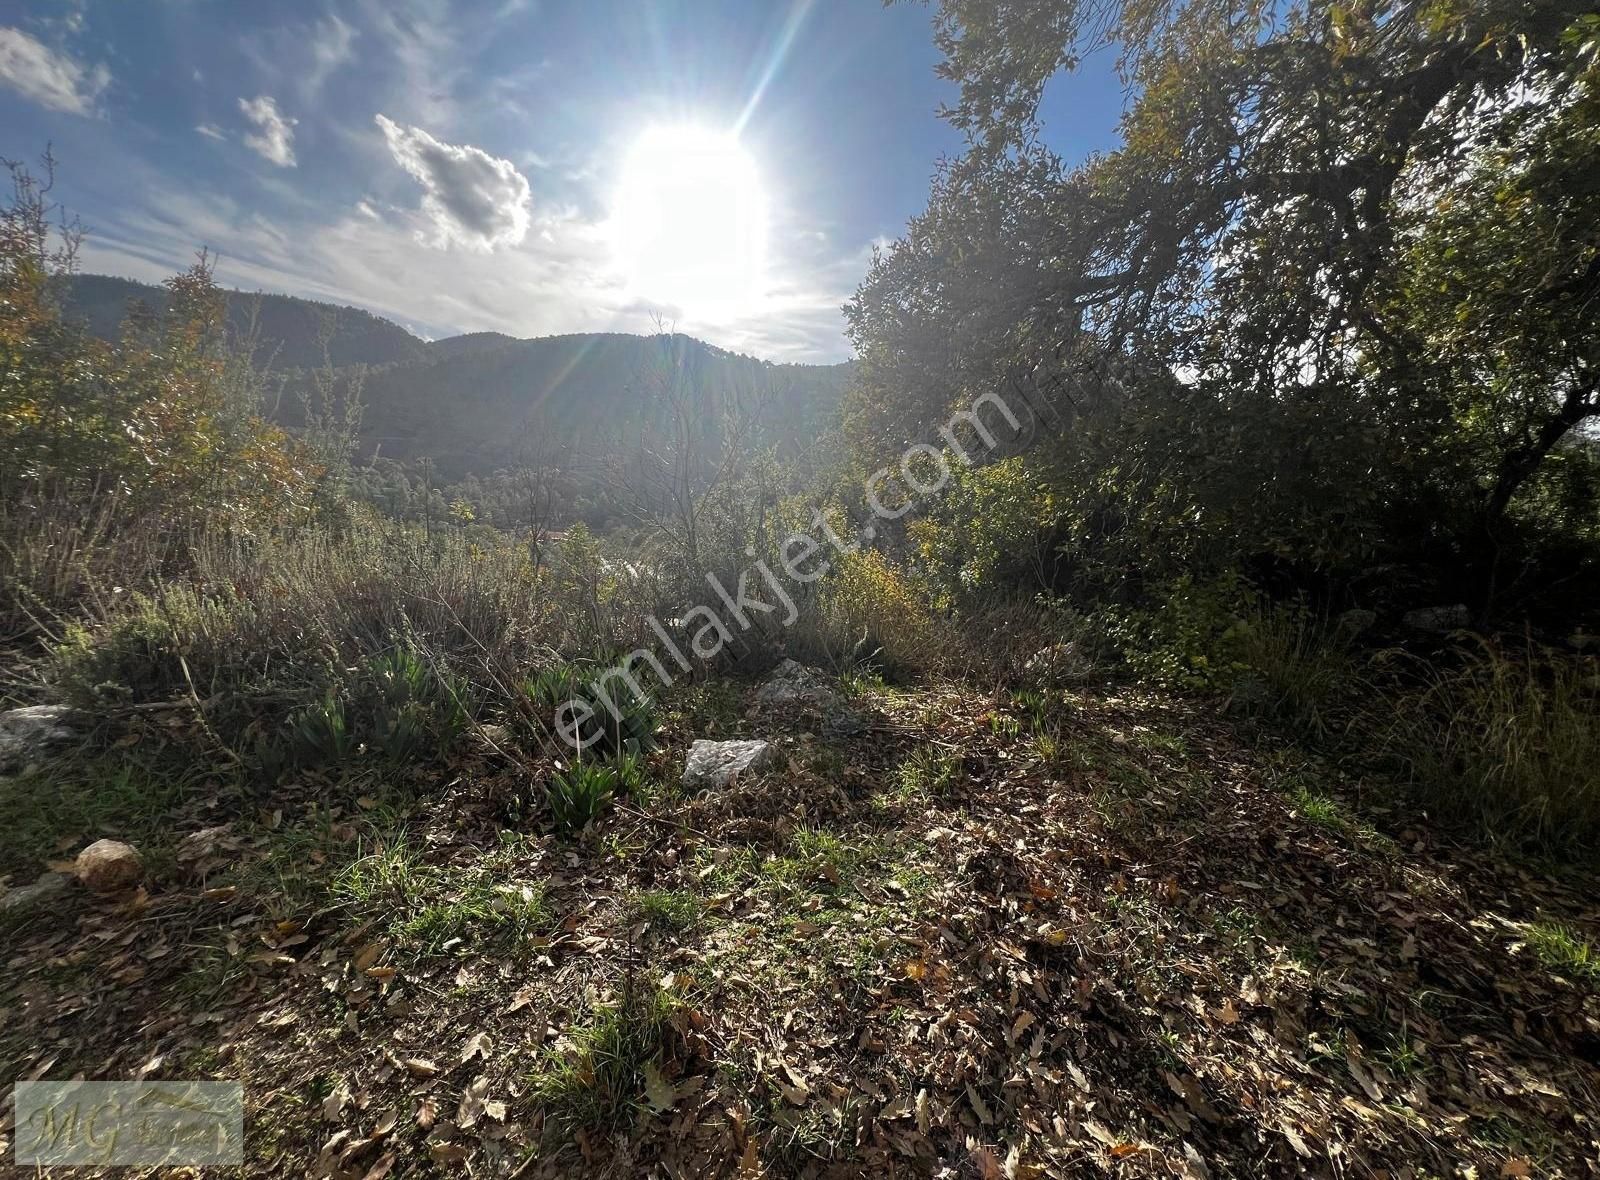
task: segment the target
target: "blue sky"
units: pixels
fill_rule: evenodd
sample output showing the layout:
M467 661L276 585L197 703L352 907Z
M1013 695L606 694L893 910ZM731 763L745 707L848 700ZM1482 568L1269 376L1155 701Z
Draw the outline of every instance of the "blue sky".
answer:
M83 268L155 281L186 264L201 245L218 253L223 284L359 304L431 337L482 329L529 335L598 330L649 331L656 314L714 343L778 360L838 360L848 354L839 309L864 272L873 243L894 238L923 206L936 159L960 151L959 137L935 115L952 88L935 78L929 7L862 0L634 0L273 0L67 0L26 4L0 0L0 156L32 160L49 142L60 162L57 195L91 227ZM623 160L646 129L664 124L733 132L760 179L767 238L759 299L711 314L630 288L611 227ZM1051 84L1046 111L1046 140L1070 159L1111 146L1123 98L1106 59L1092 59L1081 73Z

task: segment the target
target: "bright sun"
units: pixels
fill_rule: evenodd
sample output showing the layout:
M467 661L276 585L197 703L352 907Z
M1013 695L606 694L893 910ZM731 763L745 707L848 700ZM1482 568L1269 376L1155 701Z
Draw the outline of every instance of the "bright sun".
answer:
M650 128L636 140L623 165L616 206L615 247L634 295L672 305L688 317L716 319L751 310L762 294L766 230L765 201L756 167L734 137L692 126Z

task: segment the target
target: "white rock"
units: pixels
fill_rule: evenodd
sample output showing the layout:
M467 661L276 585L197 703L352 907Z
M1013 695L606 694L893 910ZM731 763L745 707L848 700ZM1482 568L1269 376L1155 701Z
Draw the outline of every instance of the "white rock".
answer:
M134 846L118 841L104 839L94 842L79 853L74 866L74 873L82 884L95 893L106 894L118 892L138 884L143 879L144 869L142 858Z
M772 743L761 740L739 740L717 741L701 739L694 742L690 748L683 776L684 785L692 787L721 787L729 784L742 773L759 771L777 761L779 751Z
M0 774L21 768L41 757L51 749L73 740L76 735L69 723L73 712L63 706L44 705L15 709L0 713Z
M1471 612L1464 603L1418 609L1407 612L1401 619L1405 626L1428 632L1443 633L1467 628L1471 621Z
M757 700L762 704L795 705L805 707L830 708L839 704L842 698L823 674L800 664L795 660L786 658L771 672L757 694Z
M1030 657L1025 666L1025 672L1036 680L1047 683L1075 681L1089 678L1094 670L1093 661L1084 655L1076 643L1066 642L1044 647Z
M66 873L46 872L30 885L13 888L0 897L0 913L14 913L48 903L64 895L67 890L70 879Z

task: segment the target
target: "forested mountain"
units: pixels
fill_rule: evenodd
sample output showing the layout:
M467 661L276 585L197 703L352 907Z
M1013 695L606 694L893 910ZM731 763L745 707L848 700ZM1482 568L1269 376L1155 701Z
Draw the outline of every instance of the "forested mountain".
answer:
M428 355L429 344L393 322L357 308L328 304L290 296L232 291L227 293L229 326L236 337L249 335L253 323L258 344L257 363L280 371L319 366L327 360L337 366L357 364L382 365L421 359ZM166 307L166 288L114 276L75 274L60 280L62 308L67 318L83 322L94 335L113 340L134 303L156 312ZM322 347L322 333L329 332L326 358Z
M722 430L730 416L742 420L768 442L814 439L836 416L849 366L776 365L724 351L685 336L643 337L618 333L577 335L508 341L495 348L477 336L478 347L459 347L441 358L388 366L365 374L362 441L366 450L401 459L431 458L443 475L483 472L524 461L529 450L553 439L572 452L593 457L613 454L670 425L681 412L696 435L709 436Z
M431 342L428 346L429 355L435 359L475 352L490 351L519 342L518 338L499 332L485 331L444 338Z
M361 452L405 460L431 459L440 477L455 478L524 462L534 450L601 459L684 416L702 436L718 433L732 415L767 442L814 438L834 420L850 366L776 365L716 348L685 336L644 337L617 333L522 339L487 331L429 342L371 313L286 296L228 293L229 327L237 338L256 328L258 362L281 374L287 386L276 402L281 422L298 427L303 417L299 393L314 384L308 371L323 367L323 335L341 396L361 384ZM75 275L65 281L64 310L102 338L113 338L133 301L158 309L164 306L165 289L107 276Z

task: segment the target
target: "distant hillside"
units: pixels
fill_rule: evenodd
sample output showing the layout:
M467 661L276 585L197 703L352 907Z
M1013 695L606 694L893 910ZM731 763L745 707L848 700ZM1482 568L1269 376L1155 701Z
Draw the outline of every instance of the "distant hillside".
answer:
M426 346L431 359L439 359L468 353L489 351L520 342L518 338L496 332L477 332L436 340Z
M337 366L364 364L382 365L421 359L428 355L429 345L395 323L359 309L280 295L233 292L229 294L229 326L237 333L248 332L253 316L260 347L257 360L278 370L319 367L325 363L319 335L328 316L334 319L327 357ZM66 282L62 305L67 315L84 323L93 334L108 339L115 338L131 302L137 300L156 310L165 305L165 289L127 279L98 275L74 275Z
M392 366L367 373L363 441L386 456L399 459L433 458L440 472L452 476L512 465L547 436L578 455L601 456L636 446L642 437L672 426L672 387L681 391L694 430L710 435L719 430L730 411L747 415L756 428L756 442L810 443L834 423L850 366L777 365L727 352L686 336L649 337L621 334L586 334L478 344L435 359Z
M261 346L257 357L281 371L322 367L320 333L329 315L334 318L329 353L335 367L369 366L364 385L363 445L366 452L400 460L432 459L439 476L452 479L514 465L533 448L554 444L573 456L603 457L637 446L642 437L673 424L673 390L688 408L694 430L715 435L731 410L746 411L757 427L755 442L806 445L834 424L851 365L779 365L735 354L685 336L650 337L613 333L520 339L489 331L426 342L387 320L363 311L285 296L232 293L229 304L230 323L240 331L253 313ZM123 279L86 275L71 278L63 298L65 309L99 336L114 337L131 299L160 307L163 289ZM282 398L286 425L296 426L297 397Z

